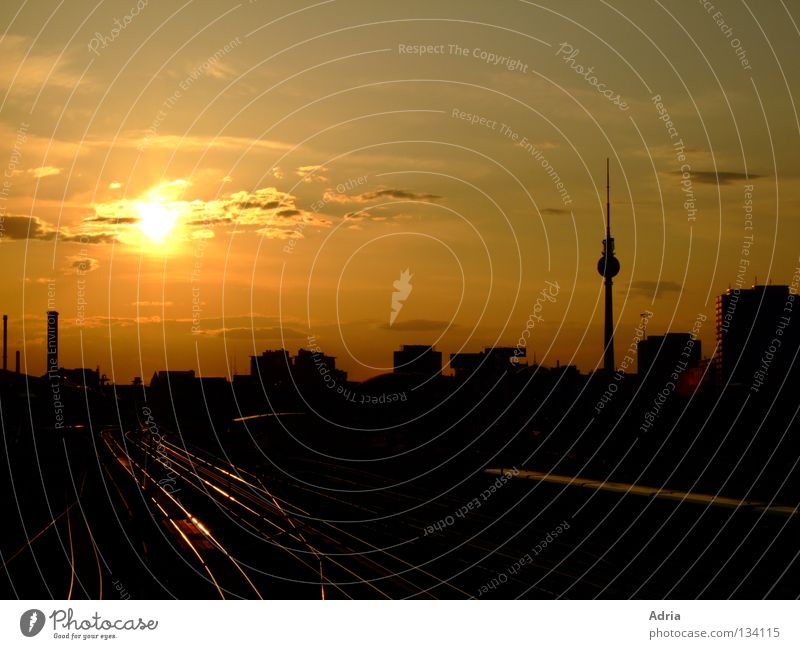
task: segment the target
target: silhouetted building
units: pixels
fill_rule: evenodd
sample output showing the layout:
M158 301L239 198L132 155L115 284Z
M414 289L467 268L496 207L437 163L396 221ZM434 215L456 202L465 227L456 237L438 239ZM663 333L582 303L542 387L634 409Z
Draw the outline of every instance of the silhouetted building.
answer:
M550 367L547 371L552 375L557 377L559 376L570 377L575 379L580 378L581 375L579 370L576 365L568 364L570 365L562 365L557 360L557 364L555 368Z
M99 369L93 370L87 368L63 369L60 369L60 375L67 384L75 387L96 388L100 387L100 374Z
M3 338L2 361L2 368L5 372L7 369L7 345L8 323L8 316L3 314Z
M761 285L746 289L730 289L716 298L716 340L715 371L718 385L739 384L758 387L767 378L781 378L789 368L796 352L800 335L800 302L786 285Z
M432 346L418 345L403 345L400 350L393 353L393 372L420 374L426 376L440 375L442 368L442 353L434 350Z
M46 373L57 372L59 367L58 352L58 317L59 315L57 311L47 311L47 339L46 343L47 347Z
M681 373L689 368L695 368L699 366L702 357L701 340L693 337L691 333L667 333L663 335L649 335L643 340L639 341L637 350L638 362L638 374L642 378L649 374L651 378L668 376L679 367ZM685 365L677 365L685 361Z
M493 377L519 370L520 364L513 362L520 357L515 353L516 348L485 348L484 352L472 353L456 353L450 355L450 366L453 370L456 378L460 380L468 379L477 373L486 378Z
M159 421L167 422L168 426L180 429L186 433L199 434L213 430L212 425L230 419L235 411L235 407L231 385L225 377L196 377L194 370L160 371L154 373L147 391L147 402L158 416Z
M259 382L266 386L283 386L292 384L290 374L292 367L292 363L289 352L283 348L279 350L266 350L259 356L250 356L250 375L252 380Z
M326 355L319 351L309 350L301 348L293 360L293 365L292 369L295 380L297 384L302 385L314 384L319 381L326 375L331 375L334 380L338 383L343 383L347 381L347 372L336 369L336 357Z
M163 385L174 385L178 386L190 384L195 377L194 370L175 370L171 371L156 371L150 381L150 388L158 388Z

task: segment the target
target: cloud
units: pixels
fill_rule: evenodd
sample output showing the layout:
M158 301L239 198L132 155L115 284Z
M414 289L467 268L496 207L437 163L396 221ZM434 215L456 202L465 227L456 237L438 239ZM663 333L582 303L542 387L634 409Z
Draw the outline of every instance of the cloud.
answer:
M246 149L255 153L262 151L271 153L288 151L293 148L292 144L277 141L231 136L182 135L154 133L146 129L137 131L130 131L113 140L104 138L96 139L87 138L80 143L83 148L88 147L104 149L110 146L117 148L131 148L139 150L150 149L159 149L171 152L187 152L194 151L205 153L212 149L216 151L230 151L239 154Z
M302 322L292 318L261 315L248 313L240 315L236 314L228 315L223 318L217 317L203 318L202 327L197 333L202 336L211 337L225 337L248 340L256 339L258 341L270 340L277 341L284 339L307 341L309 331L303 330ZM191 318L185 318L166 322L192 323Z
M151 301L148 300L144 301L135 301L131 303L132 306L141 307L159 307L172 306L174 302L168 301Z
M79 242L83 244L119 243L121 242L116 232L105 232L101 231L89 233L75 234L69 234L65 235L62 230L59 234L59 239L63 241L72 242Z
M306 165L296 168L295 174L302 177L304 182L328 182L329 178L321 174L328 169L321 165Z
M369 219L372 215L368 211L360 210L359 211L349 212L342 217L347 220L358 221L358 220Z
M346 203L355 202L353 197L335 191L331 189L327 189L323 195L323 199L324 203Z
M195 202L194 207L199 219L205 225L210 226L225 222L235 222L239 225L268 227L293 228L298 223L303 222L307 225L330 225L329 221L297 207L295 196L280 191L272 186L251 192L242 191L233 193L221 199L199 204Z
M97 270L99 267L99 261L95 258L83 256L77 256L71 255L66 258L68 263L68 269L73 269L83 274Z
M676 282L670 281L639 280L630 283L629 287L632 292L641 294L653 298L657 299L668 293L680 293L683 289L682 285Z
M415 217L411 215L400 212L391 214L386 211L384 206L376 206L371 208L349 212L343 215L342 219L353 222L352 228L359 222L368 220L374 222L393 220L404 220Z
M297 230L288 230L271 227L257 229L256 232L269 239L278 239L283 240L304 238L303 234Z
M8 215L0 218L0 234L5 238L17 240L52 240L57 237L60 241L69 242L79 242L83 244L89 244L110 243L118 241L115 234L111 232L75 233L65 228L57 229L35 216Z
M236 77L238 73L237 73L236 69L226 63L220 61L216 61L206 69L206 74L212 78L223 81L232 79Z
M392 325L386 323L380 324L378 328L395 331L441 331L447 329L454 329L459 326L447 321L440 320L414 319L413 320L397 321Z
M377 191L368 192L358 195L359 202L367 202L377 200L384 198L392 198L400 200L429 201L436 201L443 197L434 194L426 193L416 193L408 190L396 189L382 189Z
M237 339L254 340L266 340L264 339L279 341L285 339L295 340L299 339L306 340L308 336L306 332L278 325L269 327L229 327L210 329L200 329L196 334L209 337L223 337Z
M111 325L117 328L128 327L139 325L153 325L162 323L162 319L160 315L139 316L139 317L132 316L128 317L124 316L111 316L94 315L90 316L86 316L80 327L88 329L107 328ZM65 319L64 328L70 328L70 321ZM164 324L173 323L178 321L172 321L164 320Z
M30 37L6 33L0 41L0 58L4 62L0 69L0 86L11 89L14 96L37 92L42 87L68 89L72 89L81 82L80 75L68 69L73 62L74 54L66 51L47 51L38 44L32 48L33 41ZM82 84L86 84L85 77Z
M386 188L381 189L350 196L343 194L337 193L330 189L325 192L324 197L325 202L348 203L367 203L385 199L408 200L413 201L432 202L442 199L442 197L431 193L419 193L404 189Z
M8 215L2 218L2 233L4 238L16 239L18 240L31 239L52 240L56 235L56 230L42 221L37 217L13 215Z
M57 175L61 172L61 168L50 166L45 166L26 170L35 178L42 178Z
M243 150L256 154L272 155L288 151L295 145L277 141L236 136L180 135L159 132L155 133L146 129L127 130L117 135L88 135L82 138L60 139L56 136L39 134L31 128L24 134L25 160L46 159L61 164L62 168L66 168L66 161L73 161L76 155L82 160L93 155L104 157L110 149L116 152L161 151L169 154L196 153L206 154L210 151L241 155ZM0 138L4 138L10 148L19 136L17 124L0 123ZM0 87L9 87L2 82L6 66L0 66ZM15 85L14 96L19 98L24 97L24 93L17 94ZM14 169L16 175L23 174L24 170Z
M700 184L725 185L729 185L734 182L761 179L764 175L750 174L728 171L705 171L691 170L691 176L692 180ZM670 173L670 175L681 177L683 172L675 171Z
M108 187L110 189L118 189L122 187L121 183L117 182L111 182Z
M561 215L570 214L570 211L562 208L541 208L541 213L545 215Z
M131 224L138 223L140 219L138 216L114 216L110 214L98 214L95 216L86 218L84 222L91 223L104 223L117 225L122 224Z

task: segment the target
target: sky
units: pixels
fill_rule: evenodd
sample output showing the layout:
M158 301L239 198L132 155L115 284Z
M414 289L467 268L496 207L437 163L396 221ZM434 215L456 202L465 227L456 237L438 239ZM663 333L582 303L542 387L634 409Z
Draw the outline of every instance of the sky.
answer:
M574 364L587 373L602 364L602 280L596 268L604 237L606 157L610 159L612 228L621 269L614 285L617 362L647 311L649 334L691 331L700 314L704 357L714 352L714 297L729 287L789 282L800 264L798 72L800 4L796 2L529 2L520 0L381 3L363 1L251 2L33 2L0 5L1 259L0 309L9 315L9 349L22 351L24 372L44 373L46 309L59 310L62 367L98 367L118 384L164 369L193 369L206 377L248 372L248 356L268 349L319 346L357 381L391 370L392 351L404 344L433 344L445 354L518 344L523 331L528 359L547 365ZM400 310L392 309L396 282L404 287Z

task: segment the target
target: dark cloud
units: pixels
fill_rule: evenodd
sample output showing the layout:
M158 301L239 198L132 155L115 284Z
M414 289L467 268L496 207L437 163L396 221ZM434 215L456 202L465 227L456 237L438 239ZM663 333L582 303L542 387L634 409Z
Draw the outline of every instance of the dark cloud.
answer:
M353 198L358 202L367 202L384 198L391 198L405 200L428 201L436 201L443 197L434 194L426 193L418 193L407 190L399 189L382 189L363 193Z
M85 244L118 243L119 240L115 232L96 232L81 234L65 234L62 230L59 234L59 239L68 242L77 242Z
M82 256L67 256L68 267L75 270L80 273L87 273L99 269L99 261L94 258Z
M213 217L205 216L194 218L190 218L185 221L185 224L190 227L206 227L218 225L222 225L234 222L235 218L231 215L214 215Z
M540 213L547 215L559 215L570 214L570 211L562 208L543 208Z
M642 294L652 298L659 298L668 293L680 293L683 289L682 285L676 282L670 281L639 280L630 283L629 287L632 292Z
M281 209L295 209L295 200L294 196L280 191L273 187L260 188L254 192L240 191L231 194L227 197L217 201L201 202L195 202L196 206L204 212L221 210L225 212L234 211L242 211L271 212Z
M36 216L8 215L0 218L0 235L4 238L19 240L42 240L49 241L57 238L64 242L78 242L86 244L108 243L116 241L114 233L106 232L96 232L89 234L80 234L71 232L64 228L58 230Z
M419 193L404 189L386 188L377 190L371 191L351 196L335 192L331 190L326 191L324 195L325 202L346 203L366 203L376 201L383 199L391 199L430 202L439 200L444 197L429 193Z
M121 224L131 224L138 223L141 219L137 216L128 216L122 217L102 216L99 215L87 218L83 221L90 223Z
M351 220L358 220L367 219L371 216L369 212L361 210L357 211L351 212L345 214L343 218Z
M12 215L8 215L0 219L0 223L2 223L2 236L6 238L22 240L27 239L51 240L55 238L57 231L36 217Z
M693 181L701 184L724 185L729 185L735 182L742 181L751 181L762 178L765 176L754 174L747 174L738 172L726 171L705 171L691 170L691 177ZM674 171L669 174L680 177L683 173L679 171Z

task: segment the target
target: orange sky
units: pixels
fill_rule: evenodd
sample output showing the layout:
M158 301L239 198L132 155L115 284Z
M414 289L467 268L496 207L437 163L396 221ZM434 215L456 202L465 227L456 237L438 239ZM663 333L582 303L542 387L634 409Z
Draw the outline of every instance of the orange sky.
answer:
M44 372L44 331L49 285L61 316L62 366L97 366L119 383L161 369L193 368L208 376L247 370L247 355L282 346L295 350L311 337L357 380L389 369L392 350L404 343L434 343L446 354L498 344L514 346L546 281L559 284L557 298L543 305L528 348L544 364L575 363L586 372L602 361L601 279L595 270L604 230L605 158L611 157L613 228L622 269L614 284L618 350L628 346L643 311L653 311L647 332L689 331L698 313L713 314L713 297L736 281L789 283L800 254L798 231L798 11L779 3L632 2L408 2L399 6L369 2L277 2L168 4L123 0L97 5L6 2L2 7L1 201L3 276L0 303L10 318L10 350L23 349L28 372ZM391 325L393 283L408 269L412 288ZM711 318L701 331L706 357L714 344Z

